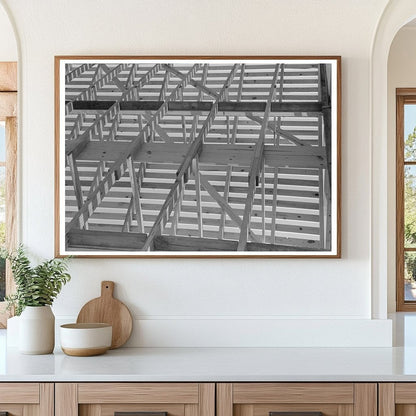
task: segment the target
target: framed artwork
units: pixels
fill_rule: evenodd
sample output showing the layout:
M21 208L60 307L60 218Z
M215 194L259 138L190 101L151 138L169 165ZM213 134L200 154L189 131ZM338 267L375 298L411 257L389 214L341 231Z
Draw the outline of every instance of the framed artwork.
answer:
M341 57L201 57L133 57L59 56L55 58L56 115L56 255L133 257L340 257L340 191Z

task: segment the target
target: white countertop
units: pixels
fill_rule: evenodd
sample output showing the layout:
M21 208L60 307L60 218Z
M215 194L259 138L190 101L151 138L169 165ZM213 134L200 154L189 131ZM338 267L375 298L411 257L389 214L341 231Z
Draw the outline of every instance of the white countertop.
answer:
M331 381L387 381L416 381L416 335L416 314L396 314L393 318L396 347L390 348L123 348L112 350L101 356L91 357L68 357L57 347L52 355L21 355L16 348L6 346L6 330L0 330L0 381L73 382L99 382L104 381L135 382L233 382Z
M200 382L243 381L416 381L416 348L397 348L124 348L110 351L101 356L91 357L70 357L57 350L52 355L34 356L20 354L15 350L9 349L0 357L0 381L26 381L55 382L72 381L76 382L101 381L151 382L160 381Z

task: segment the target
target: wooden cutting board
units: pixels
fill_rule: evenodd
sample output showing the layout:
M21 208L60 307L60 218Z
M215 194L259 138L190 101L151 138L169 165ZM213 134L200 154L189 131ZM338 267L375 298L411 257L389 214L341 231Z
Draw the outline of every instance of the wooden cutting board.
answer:
M127 307L120 301L113 297L113 293L115 284L111 281L103 281L101 284L101 296L90 301L83 306L77 317L77 323L107 323L112 325L112 340L111 349L117 348L123 345L130 337L132 330L132 317Z

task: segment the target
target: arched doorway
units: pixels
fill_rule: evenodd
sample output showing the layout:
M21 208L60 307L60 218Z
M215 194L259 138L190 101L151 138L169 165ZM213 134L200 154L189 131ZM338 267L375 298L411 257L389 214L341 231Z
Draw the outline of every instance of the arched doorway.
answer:
M390 277L395 264L395 232L391 225L395 220L395 211L394 160L389 152L389 140L395 139L388 137L388 60L390 48L394 38L401 27L416 17L416 3L412 0L399 0L388 4L380 20L374 39L371 58L371 111L372 121L371 125L372 151L371 167L372 171L372 234L371 238L372 270L372 317L378 319L385 319L387 315L387 304L388 292L392 290ZM393 176L391 172L393 162Z

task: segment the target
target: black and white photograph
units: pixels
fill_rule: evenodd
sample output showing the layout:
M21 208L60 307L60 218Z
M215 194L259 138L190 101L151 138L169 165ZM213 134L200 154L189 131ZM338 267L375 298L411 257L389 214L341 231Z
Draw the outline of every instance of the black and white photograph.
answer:
M56 173L56 242L59 255L91 256L226 257L340 257L340 57L215 58L167 57L160 58L68 57L56 57Z

